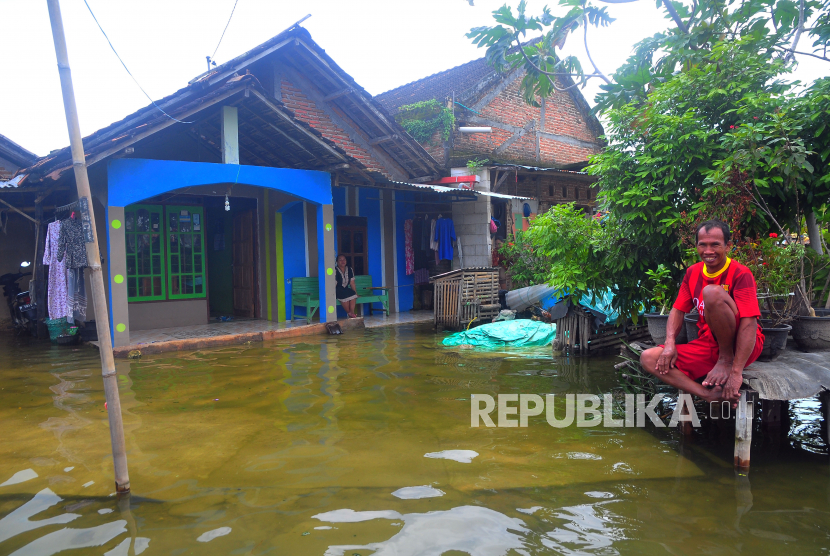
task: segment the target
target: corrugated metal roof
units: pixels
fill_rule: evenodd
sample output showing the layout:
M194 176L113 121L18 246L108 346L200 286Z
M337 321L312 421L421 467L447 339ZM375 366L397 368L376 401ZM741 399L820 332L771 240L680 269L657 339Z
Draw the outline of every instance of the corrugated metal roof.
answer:
M557 168L543 167L532 166L517 164L490 164L487 166L494 168L520 168L533 171L539 171L559 173L573 174L587 176L591 176L586 172L582 171L566 170Z
M446 194L448 193L455 194L459 194L463 196L485 195L486 196L507 199L530 200L534 198L520 196L503 194L486 191L481 191L473 189L463 189L438 185L422 184L418 184L403 182L389 181L400 188L411 188L414 190L421 190L428 189L438 193Z

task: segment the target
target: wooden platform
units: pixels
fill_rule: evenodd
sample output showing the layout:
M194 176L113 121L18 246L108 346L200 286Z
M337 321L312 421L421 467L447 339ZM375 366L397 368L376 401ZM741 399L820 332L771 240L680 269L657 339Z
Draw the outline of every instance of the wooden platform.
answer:
M756 362L744 370L741 396L735 412L735 436L734 465L739 468L748 468L750 464L750 449L752 437L753 423L759 413L755 408L756 399L772 401L787 401L818 396L824 398L824 425L827 430L827 438L830 439L830 352L805 353L795 350L791 342L775 361L767 362ZM629 345L637 355L643 350L654 346L636 342Z
M830 391L830 352L804 353L792 350L790 346L773 362L755 362L743 372L744 384L757 393L760 399L769 400L792 400L813 397L824 391Z

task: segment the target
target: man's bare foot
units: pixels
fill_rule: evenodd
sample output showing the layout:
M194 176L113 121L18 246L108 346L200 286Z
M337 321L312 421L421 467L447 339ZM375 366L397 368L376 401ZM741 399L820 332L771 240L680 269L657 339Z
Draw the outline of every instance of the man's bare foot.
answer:
M704 387L715 386L721 386L725 384L731 373L732 369L732 362L730 362L719 360L711 371L707 375L702 383Z
M723 400L723 386L715 386L712 388L707 390L708 394L702 398L707 402L714 402Z

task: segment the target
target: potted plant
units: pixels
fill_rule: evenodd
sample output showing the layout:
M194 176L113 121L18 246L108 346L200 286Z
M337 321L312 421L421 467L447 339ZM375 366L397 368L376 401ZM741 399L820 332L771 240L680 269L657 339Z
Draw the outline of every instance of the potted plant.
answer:
M656 345L664 344L667 333L667 325L672 303L677 294L677 283L672 279L670 270L663 264L659 264L656 270L645 271L653 285L651 289L651 308L660 312L646 313L645 316L651 336ZM685 327L681 327L680 333L676 339L676 343L686 343L686 334Z
M777 233L771 233L765 238L747 241L735 248L734 257L750 269L755 277L762 316L760 322L765 339L764 348L759 358L764 361L774 360L786 347L787 338L792 329L791 324L796 316L800 301L795 293L800 277L802 261L804 257L804 246L799 243L780 241Z
M812 250L807 250L804 258L805 272L805 288L808 298L813 301L813 314L796 316L792 322L792 336L799 349L803 351L825 351L830 350L830 310L830 256L825 254L821 255Z

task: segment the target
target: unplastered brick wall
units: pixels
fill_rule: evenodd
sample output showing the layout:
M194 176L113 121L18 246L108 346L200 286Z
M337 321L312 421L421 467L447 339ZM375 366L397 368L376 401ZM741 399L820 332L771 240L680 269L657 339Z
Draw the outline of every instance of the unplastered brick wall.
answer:
M367 151L352 141L346 131L335 124L324 111L317 107L315 103L310 99L296 86L291 82L283 78L281 82L281 100L294 114L296 118L307 123L325 137L333 142L350 156L362 163L369 170L376 171L391 179L390 173Z
M491 212L490 198L481 194L475 201L454 202L452 215L457 238L461 244L463 257L463 268L492 266L491 245L489 227ZM489 170L482 170L479 174L481 181L476 185L476 189L484 191L490 191ZM453 264L453 269L462 268L462 261L459 257L456 249ZM455 168L452 175L461 175Z
M515 135L515 130L493 127L492 133L464 134L456 133L453 139L453 157L464 154L473 155L492 156L500 160L508 160L525 163L549 165L562 165L585 161L591 155L599 152L602 148L599 140L594 134L571 96L568 92L557 92L545 101L545 122L543 127L541 120L541 107L528 106L518 89L522 78L517 78L480 111L483 118L521 128L532 121L535 125L497 155L493 152ZM539 135L539 159L537 160L536 130L567 137L574 141L563 141ZM472 115L465 112L458 115L461 120Z
M442 135L442 131L440 130L434 132L430 140L422 144L424 148L434 159L440 163L443 163L445 157L444 150L444 141Z

